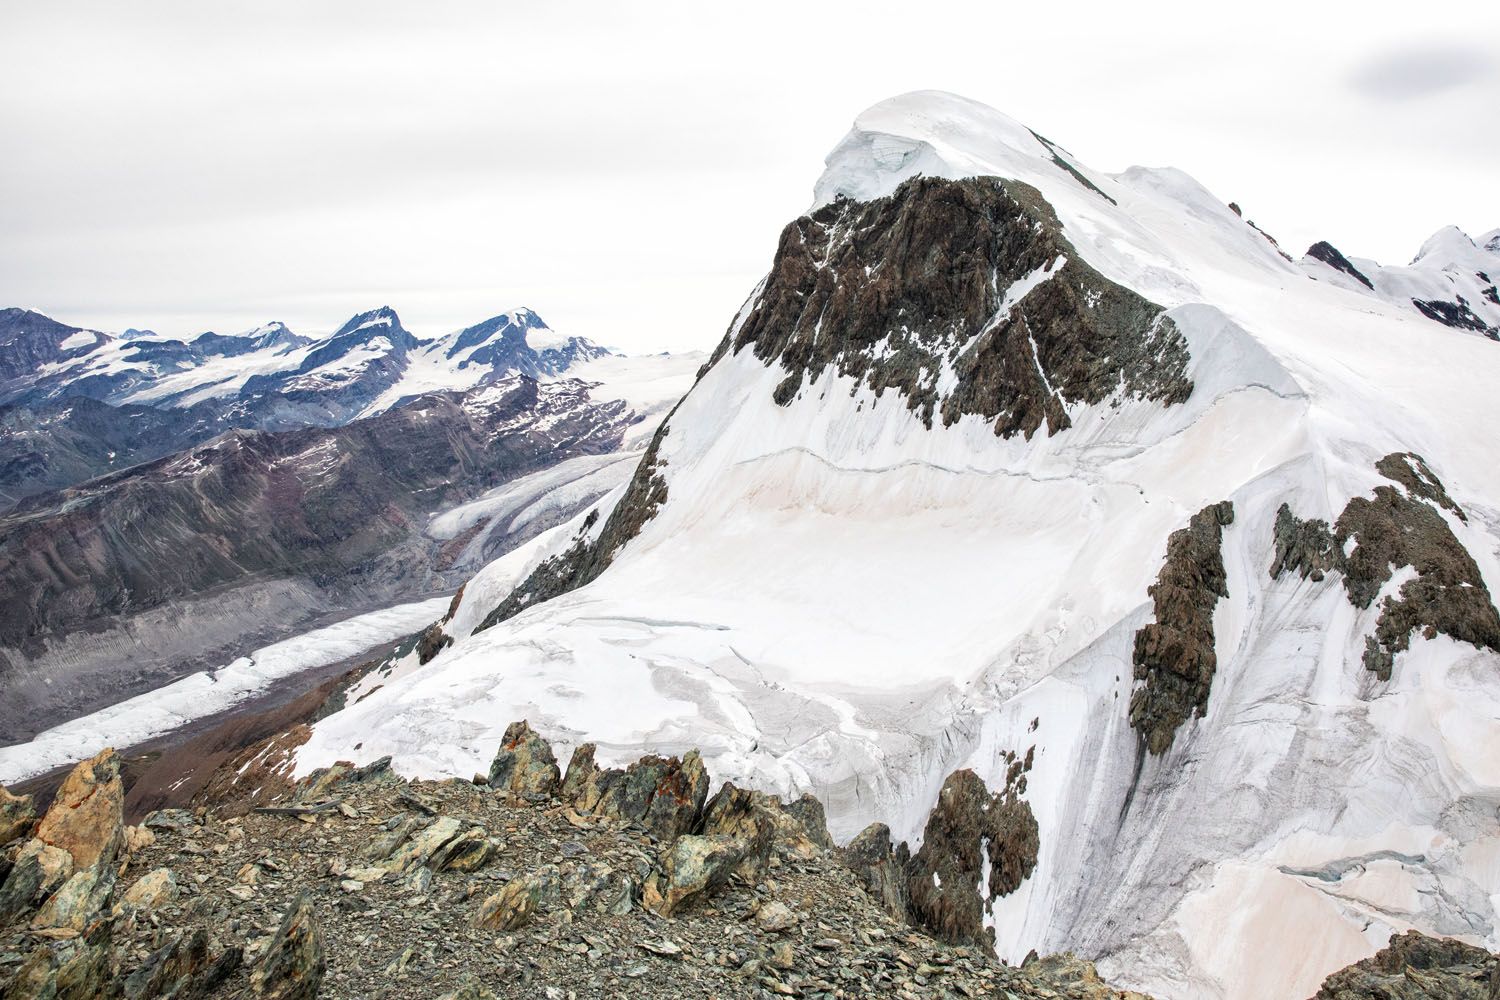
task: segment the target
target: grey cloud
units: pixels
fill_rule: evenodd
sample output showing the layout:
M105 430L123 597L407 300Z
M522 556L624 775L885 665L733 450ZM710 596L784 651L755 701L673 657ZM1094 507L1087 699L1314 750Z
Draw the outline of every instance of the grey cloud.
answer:
M1427 43L1420 45L1386 51L1365 61L1350 77L1350 83L1356 91L1370 98L1391 101L1401 101L1435 95L1480 81L1494 73L1498 61L1495 53L1471 46Z

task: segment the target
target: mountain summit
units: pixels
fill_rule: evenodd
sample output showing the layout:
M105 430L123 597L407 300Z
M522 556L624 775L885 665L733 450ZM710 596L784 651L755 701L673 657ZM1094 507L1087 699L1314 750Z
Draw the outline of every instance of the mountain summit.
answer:
M984 106L928 91L871 107L829 156L809 211L783 228L772 265L625 485L572 520L479 572L416 652L369 676L299 749L298 770L390 755L403 774L472 775L508 720L523 718L564 746L593 742L607 763L698 747L716 775L779 794L817 793L841 842L879 818L902 840L937 837L976 861L979 879L934 876L915 907L968 915L950 933L993 942L1003 958L1068 949L1096 959L1109 978L1166 997L1310 996L1328 972L1371 955L1398 929L1493 938L1499 886L1481 859L1499 843L1492 819L1500 794L1500 620L1488 584L1500 581L1500 468L1494 461L1500 346L1372 291L1321 258L1311 275L1199 183L1173 168L1095 172L1055 142ZM964 801L986 818L977 826L928 819ZM957 768L972 769L979 787L938 793Z

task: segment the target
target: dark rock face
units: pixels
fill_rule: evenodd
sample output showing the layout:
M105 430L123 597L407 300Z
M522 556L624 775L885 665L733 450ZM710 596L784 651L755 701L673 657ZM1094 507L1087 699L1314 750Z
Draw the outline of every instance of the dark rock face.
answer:
M994 947L994 931L984 926L984 912L992 901L1016 890L1036 866L1039 848L1039 829L1029 804L1020 798L1025 765L1011 768L1011 779L1003 790L992 794L974 771L961 770L949 775L927 820L922 846L906 865L906 895L911 918L944 940Z
M1426 317L1452 328L1477 332L1496 340L1500 340L1500 330L1487 324L1473 312L1464 296L1458 294L1453 301L1412 299L1413 306Z
M1154 601L1155 620L1135 633L1134 678L1142 684L1132 693L1129 722L1141 735L1151 753L1160 755L1170 747L1178 728L1191 717L1205 712L1217 663L1212 616L1219 599L1228 596L1225 570L1221 555L1222 529L1233 522L1234 510L1229 500L1206 507L1191 518L1187 527L1169 536L1166 559L1156 581L1147 591Z
M1299 521L1286 504L1277 512L1276 555L1270 571L1273 578L1291 570L1313 580L1334 569L1341 573L1347 597L1356 608L1369 608L1397 568L1411 567L1417 574L1382 601L1374 636L1367 637L1363 663L1382 680L1390 680L1395 655L1409 648L1411 633L1419 628L1428 639L1439 633L1481 647L1500 651L1500 618L1476 563L1439 513L1441 507L1465 521L1466 516L1419 455L1395 453L1377 462L1378 471L1404 488L1376 486L1371 497L1352 497L1331 530L1324 521Z
M1413 931L1391 937L1386 947L1372 957L1340 970L1327 978L1314 1000L1486 1000L1500 998L1500 958L1482 949L1453 940L1434 938Z
M1326 264L1331 267L1344 273L1358 281L1371 291L1374 287L1372 282L1361 272L1339 251L1329 243L1325 241L1319 241L1308 248L1307 255Z
M8 681L54 641L76 630L110 629L112 616L133 615L209 593L219 600L234 589L290 579L316 587L331 605L391 599L439 588L423 529L434 505L457 503L485 489L577 456L616 450L629 418L624 403L593 403L584 383L565 381L542 385L520 376L468 394L437 394L342 428L312 428L283 433L233 432L195 450L123 471L72 489L30 498L0 520L0 681ZM100 666L110 680L18 687L0 713L0 739L23 738L68 693L95 690L103 703L131 692L111 687L124 680L117 664ZM68 703L75 715L94 706Z
M830 367L878 392L896 389L929 426L937 414L947 425L970 413L992 420L999 436L1032 435L1045 424L1050 434L1068 427L1067 404L1101 402L1117 392L1170 405L1184 401L1191 391L1186 343L1159 307L1103 278L1077 256L1040 193L1022 184L989 178L952 181L916 177L888 197L869 202L837 201L785 227L765 289L732 342L735 352L748 346L766 363L778 362L789 372L777 402L789 402L799 386ZM1007 296L1017 282L1029 279L1037 284L1013 303ZM945 369L957 378L951 391L938 389Z

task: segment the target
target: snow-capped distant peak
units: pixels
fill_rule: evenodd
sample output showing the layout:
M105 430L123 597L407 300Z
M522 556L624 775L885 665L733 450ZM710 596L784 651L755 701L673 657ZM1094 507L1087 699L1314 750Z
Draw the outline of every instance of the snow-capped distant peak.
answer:
M1429 263L1441 267L1471 257L1478 248L1473 240L1458 227L1450 225L1439 230L1425 241L1411 262L1413 266Z

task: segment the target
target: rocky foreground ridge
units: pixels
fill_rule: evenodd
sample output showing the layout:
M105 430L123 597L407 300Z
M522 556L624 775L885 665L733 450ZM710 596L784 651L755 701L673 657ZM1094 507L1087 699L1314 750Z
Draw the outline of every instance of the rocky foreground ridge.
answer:
M622 770L598 767L591 744L577 748L564 774L547 743L524 722L511 725L488 773L470 781L408 782L380 761L362 767L340 764L302 779L270 805L253 806L220 781L221 802L149 813L138 826L125 825L120 760L112 749L76 766L40 820L30 798L0 792L0 999L256 997L296 1000L318 997L440 998L662 996L967 997L1149 1000L1101 982L1091 964L1069 955L1030 958L1018 968L998 962L978 916L980 894L1012 891L1035 864L1035 822L1022 800L1026 763L1017 759L1006 788L994 794L969 770L949 776L915 855L877 823L840 850L828 836L821 804L810 795L789 803L727 784L709 797L710 778L695 751L680 759L648 756ZM1500 955L1413 932L1397 937L1380 954L1332 975L1318 996L1330 1000L1500 997Z

